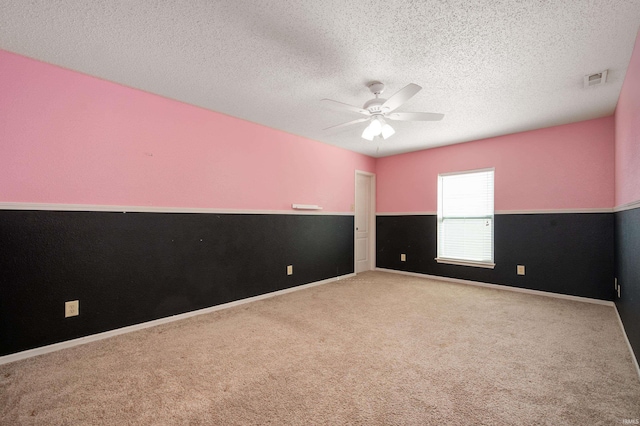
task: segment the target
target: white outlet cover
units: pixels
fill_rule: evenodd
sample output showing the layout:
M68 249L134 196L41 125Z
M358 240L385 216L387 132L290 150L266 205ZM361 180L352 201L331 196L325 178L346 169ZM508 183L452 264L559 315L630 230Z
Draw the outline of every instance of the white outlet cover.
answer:
M401 261L406 261L406 254L401 254Z
M292 265L288 265L287 268L287 275L292 275L293 273L293 267Z
M517 274L520 275L525 275L525 266L523 265L517 265Z

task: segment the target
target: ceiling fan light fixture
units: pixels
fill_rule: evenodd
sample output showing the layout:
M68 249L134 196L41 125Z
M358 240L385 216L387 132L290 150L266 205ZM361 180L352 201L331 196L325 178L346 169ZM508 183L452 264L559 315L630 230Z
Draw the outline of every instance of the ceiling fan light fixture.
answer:
M381 133L383 138L385 140L395 134L395 130L388 124L385 123L382 127Z
M376 135L375 135L371 129L371 125L368 125L364 130L362 134L362 138L367 140L372 141Z
M382 119L378 117L373 117L369 126L370 130L373 134L374 136L378 136L381 134L383 125Z

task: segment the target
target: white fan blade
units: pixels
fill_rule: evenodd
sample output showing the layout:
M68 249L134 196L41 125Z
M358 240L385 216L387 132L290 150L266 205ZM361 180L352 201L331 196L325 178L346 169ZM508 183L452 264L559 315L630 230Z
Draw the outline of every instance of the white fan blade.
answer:
M392 120L405 121L441 121L445 114L436 113L416 112L400 112L398 113L392 113L384 116Z
M422 89L421 87L415 84L410 83L390 97L382 106L383 108L387 107L389 111L393 111L399 107L407 101Z
M344 123L333 126L323 129L324 130L336 129L344 127L362 122L370 120L370 119L371 118L367 117L366 118L362 118L354 120Z
M344 110L361 114L369 116L370 112L362 108L354 106L340 102L328 99L322 99L321 102L326 105L340 110Z

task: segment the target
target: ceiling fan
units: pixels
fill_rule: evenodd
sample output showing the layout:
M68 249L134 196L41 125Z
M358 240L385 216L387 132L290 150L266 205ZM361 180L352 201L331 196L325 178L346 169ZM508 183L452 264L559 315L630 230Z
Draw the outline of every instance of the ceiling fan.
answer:
M361 108L333 100L326 99L322 99L323 103L337 108L344 111L348 111L358 113L366 116L358 119L326 128L323 130L336 129L352 125L367 121L370 121L369 125L365 128L362 134L362 139L371 140L376 136L382 136L384 140L393 135L395 131L386 121L385 119L403 121L440 121L445 114L420 112L392 112L395 110L420 91L422 88L415 84L411 83L398 91L388 99L378 97L383 93L385 87L383 83L374 81L367 84L368 88L376 97L366 102Z

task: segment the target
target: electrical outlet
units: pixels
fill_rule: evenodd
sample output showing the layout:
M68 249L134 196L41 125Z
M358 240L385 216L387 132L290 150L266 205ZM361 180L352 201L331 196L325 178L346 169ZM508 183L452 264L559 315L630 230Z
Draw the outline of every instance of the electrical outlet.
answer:
M80 301L77 300L73 301L69 301L65 302L65 318L79 315L79 302Z
M517 274L520 275L525 275L525 266L523 265L517 265Z
M292 265L288 265L287 268L287 275L293 275L293 267Z
M401 257L401 261L404 262L406 261L406 254L402 253L400 257Z

